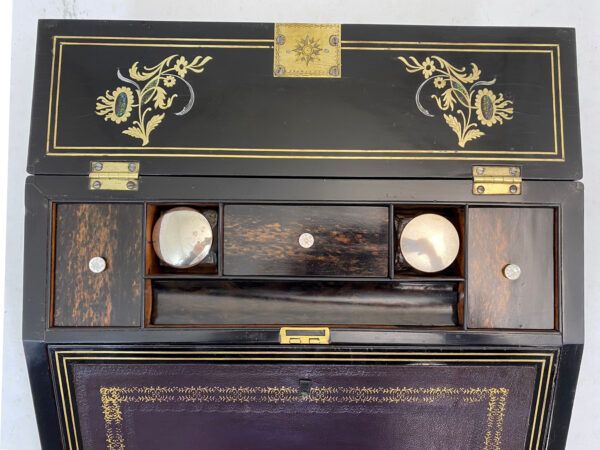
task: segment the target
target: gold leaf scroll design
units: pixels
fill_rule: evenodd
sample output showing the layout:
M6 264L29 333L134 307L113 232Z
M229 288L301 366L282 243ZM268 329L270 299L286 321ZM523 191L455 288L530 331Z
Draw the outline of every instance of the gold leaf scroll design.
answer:
M185 57L174 54L164 59L159 63L151 67L145 66L140 70L138 60L129 69L129 78L122 75L117 68L117 78L133 87L121 86L111 92L107 90L105 95L97 97L96 114L104 117L105 121L110 120L118 124L127 122L130 116L137 114L137 119L132 121L132 125L125 129L122 133L142 141L142 146L146 146L149 142L150 133L159 126L166 114L159 111L170 109L177 94L168 95L168 89L173 88L179 81L187 87L190 97L184 108L174 115L183 116L192 108L195 97L193 88L185 78L189 71L196 73L203 73L205 64L213 58L209 56L196 56L190 63Z
M426 57L423 61L419 62L414 56L408 58L402 57L397 58L405 64L407 72L412 73L421 72L425 79L418 88L415 96L415 100L418 108L423 114L429 117L435 116L422 106L420 96L424 87L431 81L439 93L430 95L440 110L445 111L444 118L447 124L458 137L458 145L463 149L466 143L484 136L485 132L480 129L481 126L491 127L496 124L503 124L503 120L512 120L514 110L512 101L505 99L502 93L496 93L484 86L491 86L497 82L495 78L489 81L480 80L481 71L475 63L471 63L470 73L465 67L459 68L437 56Z
M121 405L125 403L209 403L248 404L257 402L261 403L284 404L303 402L322 404L398 404L402 403L415 404L433 404L444 399L460 399L465 404L475 404L487 401L486 429L481 444L482 450L501 450L503 423L509 390L505 388L459 388L437 387L424 388L402 387L337 387L319 386L312 388L308 397L300 397L298 388L282 386L278 387L210 386L167 387L159 386L137 387L101 387L100 392L106 432L106 441L108 450L125 450L125 443L123 435L124 420Z

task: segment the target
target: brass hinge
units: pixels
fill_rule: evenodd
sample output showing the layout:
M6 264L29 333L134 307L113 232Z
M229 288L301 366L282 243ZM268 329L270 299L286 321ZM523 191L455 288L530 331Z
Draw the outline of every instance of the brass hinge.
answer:
M274 46L273 77L308 77L341 78L341 25L335 24L287 23L276 23L274 29Z
M91 161L89 177L89 190L127 190L134 191L138 190L139 162L109 161Z
M326 327L309 328L293 327L284 327L280 329L280 344L329 344L330 338L330 330Z
M521 185L522 181L521 174L521 168L514 166L473 166L473 195L519 195L521 192Z

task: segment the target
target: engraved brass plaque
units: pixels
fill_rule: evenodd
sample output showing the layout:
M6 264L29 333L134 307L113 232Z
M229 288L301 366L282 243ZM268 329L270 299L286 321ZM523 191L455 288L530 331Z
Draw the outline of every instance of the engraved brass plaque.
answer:
M341 78L341 24L313 24L283 23L275 24L274 45L274 60L273 71L274 77L308 77Z

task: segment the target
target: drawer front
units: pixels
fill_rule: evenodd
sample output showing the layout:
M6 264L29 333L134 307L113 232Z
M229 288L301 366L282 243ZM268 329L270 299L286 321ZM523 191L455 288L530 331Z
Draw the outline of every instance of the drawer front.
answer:
M551 208L496 208L476 207L469 210L469 232L468 255L469 267L467 324L469 328L542 329L555 329L555 227L554 220L555 210ZM520 276L516 279L510 279L504 274L505 267L510 264L520 267Z
M388 238L389 210L385 207L355 206L293 206L271 205L227 205L224 210L224 275L320 276L355 276L384 277L388 275Z
M55 210L55 227L53 308L52 325L59 327L113 326L139 326L142 301L142 280L143 206L139 204L57 204ZM101 257L105 262L105 269L98 273L93 272L88 265L93 257Z
M542 449L547 402L552 393L554 350L546 349L447 352L423 349L411 351L328 347L327 352L303 351L283 352L281 346L261 349L178 347L171 348L87 347L78 346L75 353L72 348L56 347L50 349L64 427L66 448L84 448L88 450L194 448L221 449L438 449Z

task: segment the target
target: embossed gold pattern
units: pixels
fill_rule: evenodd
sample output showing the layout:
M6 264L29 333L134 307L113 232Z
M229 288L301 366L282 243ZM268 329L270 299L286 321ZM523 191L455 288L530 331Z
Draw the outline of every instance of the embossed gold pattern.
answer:
M320 42L311 37L308 35L303 39L298 40L296 48L293 49L293 51L296 55L297 60L306 62L307 67L311 62L319 60L319 55L323 49L320 46Z
M490 86L496 83L496 78L489 81L480 80L481 71L475 63L471 63L471 72L467 71L466 67L459 68L438 56L426 57L421 63L413 56L406 58L401 56L397 58L404 63L408 72L412 73L421 72L425 79L418 88L415 96L415 100L418 108L423 114L429 117L435 117L421 103L420 96L423 89L429 81L433 79L433 84L436 89L441 90L448 86L442 93L430 95L441 111L455 111L456 115L448 113L444 115L445 121L458 137L458 145L463 149L468 141L478 139L486 134L478 128L479 125L473 116L476 115L481 125L492 126L497 123L502 124L504 120L512 120L514 110L512 101L504 99L503 93L496 94L488 88L474 89L483 86Z
M341 26L337 24L283 23L279 23L275 25L273 76L278 77L316 77L337 78L341 77Z
M171 402L190 403L245 403L289 404L304 402L322 404L397 404L401 403L424 404L433 404L444 399L459 400L466 404L487 402L486 426L481 449L486 450L501 450L503 423L509 390L503 387L495 388L402 387L365 386L359 387L315 386L307 397L300 397L298 387L278 386L267 387L253 386L162 386L106 387L102 386L100 390L101 399L106 431L106 441L108 450L122 450L126 449L123 434L124 421L121 405L125 403L167 403Z
M169 109L178 94L168 95L165 88L173 88L179 79L189 90L189 100L183 109L174 114L180 116L187 114L193 105L195 97L192 86L184 78L189 71L201 74L204 70L204 65L213 58L209 56L197 56L190 62L183 56L173 54L154 66L149 67L145 66L140 70L138 60L130 67L129 72L130 79L124 76L117 69L117 77L122 81L135 87L136 100L130 87L124 86L119 87L111 93L107 90L105 95L97 97L96 114L101 116L118 124L127 121L132 112L132 108L137 108L137 120L133 121L131 126L121 132L142 141L142 146L147 146L150 134L163 120L165 113L159 113L147 118L146 114L156 111ZM174 59L180 57L171 65ZM140 82L145 82L142 88Z

